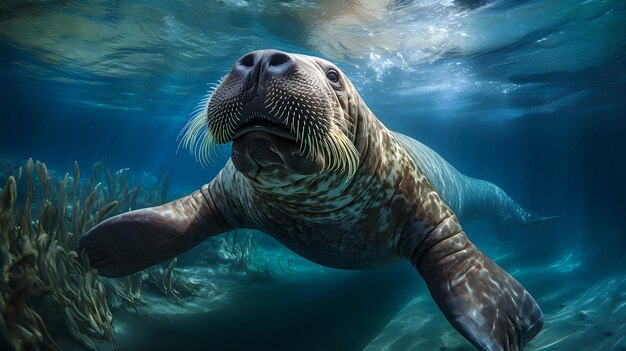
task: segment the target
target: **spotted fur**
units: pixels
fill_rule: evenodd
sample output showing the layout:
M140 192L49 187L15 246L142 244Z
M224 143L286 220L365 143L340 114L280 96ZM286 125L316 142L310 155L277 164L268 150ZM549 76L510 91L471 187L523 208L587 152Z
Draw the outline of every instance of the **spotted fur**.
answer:
M101 274L113 276L128 274L174 256L208 237L236 228L258 229L274 237L297 253L315 262L337 268L358 269L376 267L403 259L409 259L425 280L434 299L450 323L475 346L482 350L519 350L540 331L543 321L541 311L528 292L513 278L477 249L467 238L455 214L441 197L406 146L375 117L345 76L335 85L325 80L324 72L330 68L341 74L334 65L318 58L291 54L295 66L287 74L272 78L261 108L263 112L244 113L251 103L243 104L248 89L242 89L234 74L228 75L207 101L204 111L194 118L183 134L183 145L195 150L211 144L228 142L236 130L250 118L264 118L285 125L295 134L300 153L311 159L322 155L324 166L319 172L305 175L287 172L251 173L240 172L231 160L213 181L187 197L159 207L130 212L101 223L80 241ZM206 119L206 127L197 122Z

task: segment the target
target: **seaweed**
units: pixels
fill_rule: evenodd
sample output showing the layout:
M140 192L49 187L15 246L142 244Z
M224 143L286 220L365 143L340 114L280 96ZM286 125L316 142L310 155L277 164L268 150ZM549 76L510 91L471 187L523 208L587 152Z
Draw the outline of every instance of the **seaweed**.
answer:
M7 160L2 163L6 180L0 194L0 350L60 350L48 327L55 325L55 335L69 335L87 350L97 350L93 339L105 340L115 349L113 319L109 301L115 296L131 307L144 303L141 297L141 286L147 282L156 286L163 295L178 303L182 303L181 296L194 295L198 288L175 274L175 259L165 267L157 267L120 279L104 279L98 276L96 271L89 268L87 258L78 249L78 241L85 232L109 216L141 207L157 204L144 201L149 198L161 202L166 200L168 184L167 176L160 182L161 189L156 188L142 197L140 185L129 186L128 168L113 173L100 162L93 164L88 181L81 182L78 162L73 163L73 176L67 173L59 179L51 175L45 163L29 159L23 167ZM106 180L105 185L101 181L103 172Z
M3 160L0 181L5 184L0 190L0 350L60 350L55 338L69 336L88 350L97 350L95 340L102 340L115 348L114 333L113 302L122 302L114 307L137 309L146 303L141 293L146 286L177 304L183 304L185 298L199 295L200 285L185 278L184 271L176 269L177 259L119 279L99 278L96 270L89 268L87 257L77 250L79 239L92 227L111 216L134 209L166 203L170 184L165 174L145 191L134 180L129 169L125 168L113 172L100 161L94 164L87 179L81 179L81 171L77 162L73 162L73 172L59 177L50 173L45 163L28 159L24 165L11 160ZM213 246L226 253L230 266L229 271L232 276L241 273L254 280L270 280L270 270L267 258L263 269L255 268L252 262L258 235L249 231L236 231L213 239Z
M267 257L262 268L253 264L253 258L256 247L257 247L258 233L251 230L235 230L224 235L217 239L220 245L222 250L232 258L229 267L229 274L234 275L242 273L246 275L249 279L257 281L264 281L271 280L270 266Z
M92 216L90 212L95 201L93 194L86 201L87 205L78 217L78 206L72 209L74 216L68 219L67 208L67 198L69 178L68 173L58 182L50 176L46 164L30 159L26 163L24 195L18 199L18 182L13 176L9 176L2 191L2 205L0 219L0 256L2 273L0 333L5 344L2 349L15 350L59 349L47 328L45 317L53 315L62 316L67 332L87 349L96 350L90 338L94 337L106 340L114 346L113 337L112 316L104 295L104 288L95 274L84 262L77 251L78 240L88 226L89 220ZM74 179L74 205L79 204L78 182ZM16 211L17 202L21 202L20 209ZM36 177L39 191L35 192ZM75 163L75 177L79 172Z
M177 303L182 304L183 302L182 297L196 296L199 287L197 283L193 283L176 275L174 270L177 262L177 258L175 258L166 265L153 267L144 271L147 273L143 281L158 289L162 294Z

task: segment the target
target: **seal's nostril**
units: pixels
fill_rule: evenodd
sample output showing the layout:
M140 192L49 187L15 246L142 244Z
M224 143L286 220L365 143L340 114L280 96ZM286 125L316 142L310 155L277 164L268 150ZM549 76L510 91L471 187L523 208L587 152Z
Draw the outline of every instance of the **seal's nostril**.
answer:
M251 98L257 94L256 88L261 88L262 91L265 87L265 81L273 76L287 73L296 63L295 58L289 54L273 50L257 50L244 55L233 66L231 73L242 80L243 85L242 89L249 91Z
M281 52L274 52L276 53L272 53L269 62L269 66L279 66L286 63L290 61L290 57L286 54Z
M239 62L242 65L250 68L254 66L254 55L251 53L250 53L241 58Z

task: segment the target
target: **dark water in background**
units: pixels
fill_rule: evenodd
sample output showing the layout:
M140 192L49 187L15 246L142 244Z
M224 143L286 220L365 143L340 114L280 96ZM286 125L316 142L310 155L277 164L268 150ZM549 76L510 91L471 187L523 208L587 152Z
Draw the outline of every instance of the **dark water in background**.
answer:
M202 168L185 150L177 152L177 135L208 86L226 74L235 60L250 50L270 48L322 56L336 63L352 80L373 112L389 127L428 144L464 173L496 183L529 209L542 214L561 215L564 219L547 227L516 230L497 240L489 227L479 223L468 228L468 233L490 253L515 252L517 259L500 263L514 270L527 265L551 267L567 273L551 277L562 285L575 282L591 285L626 274L626 229L625 220L626 138L626 3L622 1L497 1L489 2L389 1L190 1L172 3L98 1L66 2L4 1L0 6L0 157L33 158L46 162L49 169L70 170L74 160L86 165L102 159L113 168L129 167L136 172L167 173L178 193L190 192L212 178L226 159L218 159L212 168ZM391 285L383 273L347 277L357 281L345 295L319 300L305 298L287 308L276 303L277 322L285 331L290 307L304 315L301 325L308 330L319 328L320 344L335 337L337 349L362 349L410 297L418 294L417 282ZM336 307L349 323L367 318L356 311L369 310L373 324L355 326L342 334L322 323L338 316L306 318L306 304L315 303ZM342 310L352 293L378 287L383 304L365 294L360 306ZM230 317L230 326L243 325L258 333L257 319L254 311ZM288 338L283 347L318 349L312 344L297 344L304 336ZM270 337L254 334L264 347L278 349ZM348 284L340 278L319 280L329 286ZM612 349L608 344L592 343L580 349ZM549 289L536 282L535 291L549 296ZM405 279L411 275L400 268L397 277ZM269 291L263 297L281 293Z

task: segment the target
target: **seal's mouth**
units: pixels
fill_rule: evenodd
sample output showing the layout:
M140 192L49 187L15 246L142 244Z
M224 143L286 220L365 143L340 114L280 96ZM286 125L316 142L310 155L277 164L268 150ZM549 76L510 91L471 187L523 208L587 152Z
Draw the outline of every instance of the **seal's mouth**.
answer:
M357 170L361 156L355 144L357 138L356 117L350 115L349 110L342 105L341 93L349 97L354 93L349 85L340 93L329 83L324 66L311 57L266 50L248 54L235 63L230 71L200 104L198 111L181 132L181 145L191 150L203 164L210 164L214 147L232 142L231 158L236 168L243 173L255 175L260 166L270 169L282 167L292 173L303 175L324 172L338 172L351 177ZM360 99L354 99L355 103L359 104Z
M262 132L272 134L292 141L296 141L296 136L290 131L288 127L282 124L272 122L265 120L254 119L250 121L237 128L231 140L235 140L246 134L253 132Z

